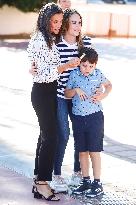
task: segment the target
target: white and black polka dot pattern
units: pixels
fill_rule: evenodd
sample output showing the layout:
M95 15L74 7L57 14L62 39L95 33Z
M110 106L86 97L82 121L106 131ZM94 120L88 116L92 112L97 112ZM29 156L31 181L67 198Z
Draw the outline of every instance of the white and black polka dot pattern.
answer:
M61 62L60 61L60 55L58 50L55 44L53 44L52 49L48 49L50 48L48 47L41 32L39 32L33 36L30 41L28 47L27 52L28 50L28 56L31 62L35 62L37 66L38 75L33 76L33 82L44 83L44 82L49 83L59 79L59 76L57 67L60 66Z

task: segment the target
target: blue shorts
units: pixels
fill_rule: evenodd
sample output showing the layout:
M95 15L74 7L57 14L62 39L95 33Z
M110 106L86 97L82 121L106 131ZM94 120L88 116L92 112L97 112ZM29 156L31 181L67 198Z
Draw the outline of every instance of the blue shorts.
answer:
M73 115L73 130L74 134L75 142L76 149L80 152L87 152L85 151L94 152L99 152L103 151L103 147L104 129L104 116L102 111L101 111L85 116Z

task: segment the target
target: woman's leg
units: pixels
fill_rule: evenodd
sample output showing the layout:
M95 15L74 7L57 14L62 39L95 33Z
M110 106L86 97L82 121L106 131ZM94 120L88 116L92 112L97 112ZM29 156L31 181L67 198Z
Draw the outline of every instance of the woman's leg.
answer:
M41 132L41 136L40 145L38 149L39 151L38 164L38 168L37 179L40 181L51 181L52 179L52 175L54 158L56 146L57 139L56 126L56 95L55 93L51 93L45 89L44 85L40 85L34 84L32 91L32 103L36 113L38 120Z
M65 99L57 97L57 106L58 104L57 111L57 117L58 123L57 121L58 131L58 139L56 151L55 157L54 168L54 175L61 175L61 168L65 152L65 151L69 137L70 131L68 117L68 108L67 101Z
M79 153L76 148L75 143L74 141L74 172L78 172L76 173L81 172L80 164L79 157ZM68 100L68 112L70 117L71 123L73 118L72 109L72 100ZM72 130L73 128L73 122L72 124ZM74 136L74 133L73 134Z
M41 130L40 132L37 144L36 153L35 162L34 175L37 176L38 172L38 163L39 155L39 151L41 144ZM36 176L36 178L37 178L37 177Z

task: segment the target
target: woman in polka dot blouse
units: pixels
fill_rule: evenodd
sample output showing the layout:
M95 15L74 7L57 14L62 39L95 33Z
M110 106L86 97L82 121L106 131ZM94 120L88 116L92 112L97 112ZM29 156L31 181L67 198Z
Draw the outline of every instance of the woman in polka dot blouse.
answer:
M34 197L39 198L43 197L47 200L54 201L58 201L60 198L56 197L47 182L52 180L53 163L55 152L56 145L57 141L56 123L56 110L57 84L57 80L62 72L63 72L69 68L73 68L79 64L79 60L80 59L76 58L62 65L61 66L60 59L60 55L56 47L56 43L58 42L60 35L60 30L62 23L63 15L63 11L58 5L54 3L50 3L42 7L39 13L37 24L37 28L30 41L27 49L29 58L31 63L35 62L37 66L37 74L33 76L33 85L31 94L31 98L32 104L38 119L40 130L40 136L38 140L36 152L35 165L34 175L36 175L35 185L33 190L34 194Z

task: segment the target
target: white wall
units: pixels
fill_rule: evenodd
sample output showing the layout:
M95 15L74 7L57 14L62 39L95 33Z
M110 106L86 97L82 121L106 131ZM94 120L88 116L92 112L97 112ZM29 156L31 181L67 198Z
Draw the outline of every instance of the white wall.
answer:
M77 9L82 16L83 18L83 26L82 30L83 32L91 35L102 36L109 36L107 35L130 37L128 36L136 37L136 28L135 24L136 20L136 7L135 7L128 5L111 5L103 4L99 5L91 4L85 5L87 4L77 4L77 3L72 5L72 7ZM11 35L26 34L30 34L33 30L35 27L37 19L38 14L33 12L27 13L22 12L17 9L12 7L4 6L4 7L0 9L0 35Z
M35 27L35 23L37 19L37 14L32 12L28 13L24 13L17 9L13 7L4 6L4 7L0 9L0 35L7 35L18 34L27 33L31 33L34 27Z

